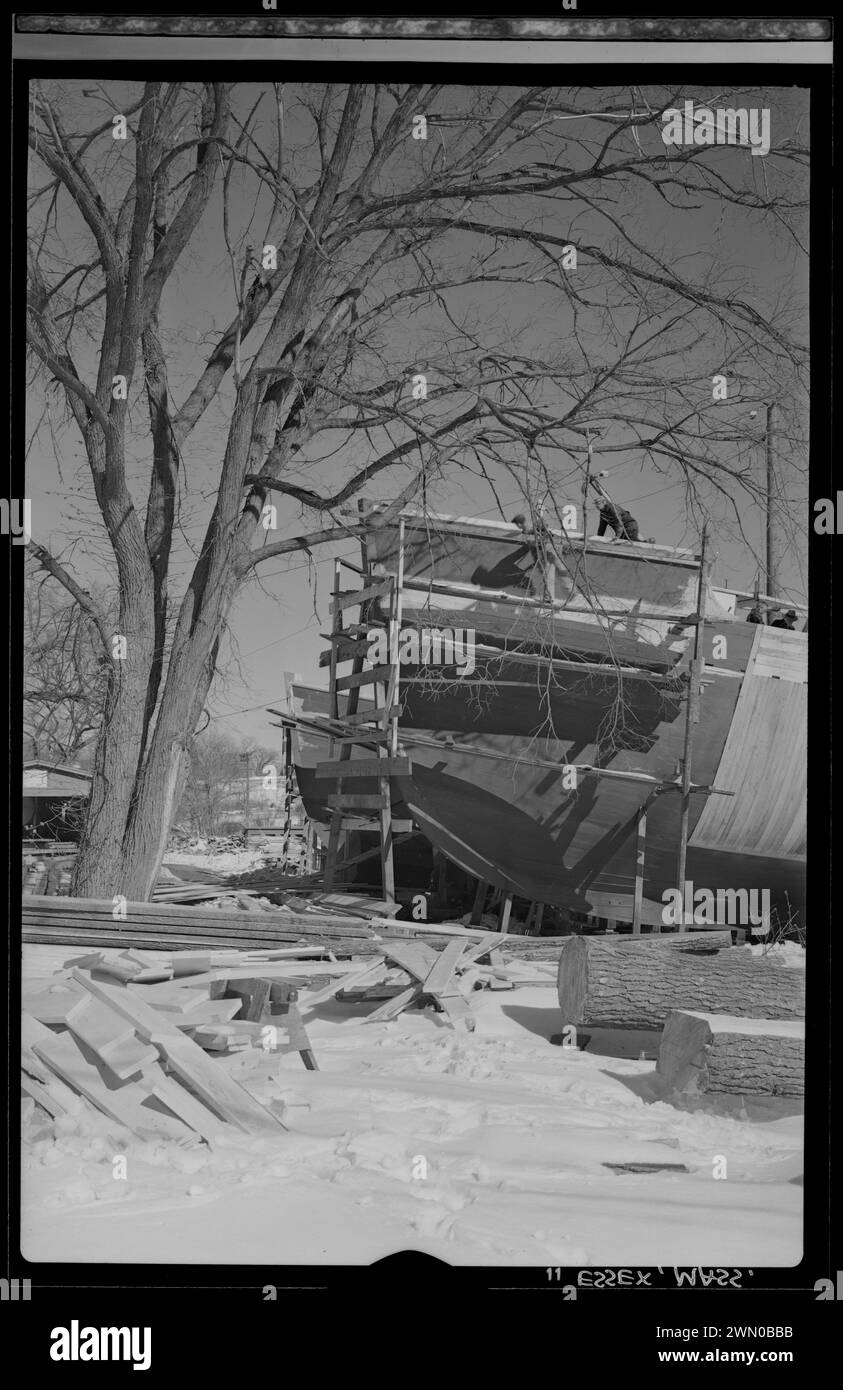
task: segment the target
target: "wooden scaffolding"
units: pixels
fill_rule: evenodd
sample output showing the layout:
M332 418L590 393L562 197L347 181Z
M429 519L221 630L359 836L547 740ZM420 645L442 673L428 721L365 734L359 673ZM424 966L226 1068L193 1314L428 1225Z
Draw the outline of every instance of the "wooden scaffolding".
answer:
M396 575L376 579L371 573L364 540L362 568L344 559L335 560L330 647L328 654L331 720L354 726L360 733L331 737L331 761L317 765L317 776L336 782L337 790L327 799L332 812L325 875L325 888L333 888L340 863L351 865L351 859L339 860L342 832L369 827L379 831L383 897L395 900L394 836L413 833L412 822L393 821L390 776L411 771L410 758L399 756L400 669L399 654L403 583L404 527L400 521ZM386 661L369 665L374 604L386 605ZM375 745L375 757L351 759L352 746L359 742ZM355 780L377 778L377 794L362 794L354 789ZM343 570L358 576L358 587L343 589ZM372 694L366 708L360 709L361 690L371 685ZM359 611L357 623L346 623L347 613L356 607ZM351 662L351 673L339 674L339 667ZM376 629L383 631L382 619Z
M407 749L425 740L407 736L405 749L399 742L400 688L399 640L405 591L422 587L430 592L463 594L465 587L429 580L422 584L404 576L405 522L399 521L395 573L374 576L363 540L361 567L341 558L335 559L330 647L319 660L329 668L331 759L317 765L317 776L334 782L337 788L328 798L331 816L324 885L333 889L341 870L379 852L370 850L351 858L340 855L343 833L367 828L379 833L383 896L395 900L394 842L415 833L413 822L393 819L390 776L410 774L412 763ZM685 722L683 756L674 781L638 774L651 787L629 830L636 835L636 867L632 893L596 893L595 915L631 921L634 934L641 932L642 921L657 928L653 906L643 899L648 811L657 795L679 790L677 880L681 891L687 855L690 797L697 794L734 795L731 791L693 784L691 776L694 736L705 672L712 670L704 661L705 598L711 563L704 529L698 562L695 612L673 616L681 626L693 628L690 658L685 676ZM492 901L500 907L499 930L507 932L514 892L501 890ZM386 630L387 658L373 665L369 660L371 633ZM596 663L523 656L522 661L546 661L554 668L598 670ZM491 885L479 879L470 921L479 923ZM532 903L528 923L538 932L545 904ZM625 675L664 680L644 667L623 667ZM377 778L377 794L360 794L354 782ZM546 579L547 598L554 608L555 567L551 564ZM588 765L588 774L608 778L629 775ZM370 746L374 757L351 758L354 744ZM357 577L354 587L343 588L344 571ZM361 690L373 688L364 708L360 708ZM523 604L525 600L497 593L500 599ZM359 613L357 621L348 622L351 609ZM350 662L350 673L339 673Z

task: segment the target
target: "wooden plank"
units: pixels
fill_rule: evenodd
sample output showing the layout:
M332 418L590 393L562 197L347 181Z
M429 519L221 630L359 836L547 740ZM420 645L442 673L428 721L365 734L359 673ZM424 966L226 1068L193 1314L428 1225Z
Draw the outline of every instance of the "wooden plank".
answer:
M338 691L355 689L367 685L375 685L388 682L393 668L387 665L383 665L337 677L335 686Z
M84 992L77 988L68 988L60 990L47 989L31 994L24 994L22 1000L22 1010L45 1025L57 1026L65 1024L67 1016L74 1004L84 997Z
M468 1031L475 1031L476 1022L469 1003L461 994L456 992L451 994L445 993L435 996L436 1002L452 1024L459 1022L464 1023Z
M155 1064L142 1072L136 1084L139 1088L165 1105L192 1131L199 1135L212 1146L220 1136L231 1133L233 1127L223 1120L199 1100L182 1084L166 1074L159 1065Z
M135 963L127 960L121 960L104 956L101 960L89 968L98 975L122 983L135 979L141 972L142 968Z
M392 590L393 582L391 578L358 590L338 591L331 601L331 611L334 612L373 601L389 595Z
M452 939L436 959L423 982L423 992L437 996L441 993L456 992L448 989L458 962L465 948L465 943L458 939Z
M354 830L369 833L376 833L378 829L378 819L362 813L358 815L344 816L340 824L341 830ZM412 833L415 828L413 820L392 820L392 828L395 835L406 835ZM341 867L345 861L341 861L340 866Z
M422 991L420 983L412 985L378 1008L365 1019L366 1024L387 1021L395 1017L403 1011L412 1001L421 996Z
M508 933L513 897L512 893L506 893L501 910L499 931L502 936Z
M31 1019L25 1019L25 1034L32 1051L75 1092L85 1097L99 1111L140 1137L173 1129L159 1113L143 1107L144 1093L136 1083L119 1083L115 1077L109 1078L108 1069L100 1070L84 1056L78 1043L70 1033L56 1034Z
M298 962L297 961L271 963L259 969L256 965L235 967L221 967L194 978L202 983L253 978L257 975L267 979L299 980L314 978L321 976L342 976L359 969L359 963L335 961Z
M422 985L438 959L436 952L424 943L419 941L395 943L383 941L379 943L379 949L387 959L406 971Z
M329 795L328 800L329 807L346 812L357 810L376 811L381 810L381 796L374 794L362 794L341 793Z
M482 879L478 879L476 890L470 917L470 921L471 925L479 924L482 916L488 890L488 883Z
M241 1007L237 1016L239 1019L257 1023L269 1009L269 1000L271 981L265 978L249 977L237 980L221 982L225 991L222 997L233 995L241 1000ZM214 986L212 986L212 998L219 997L214 995Z
M345 912L362 917L379 916L390 917L398 905L393 898L376 898L361 894L332 892L316 894L313 899L314 904L319 907L324 906L334 911Z
M367 777L376 778L411 774L411 759L404 757L370 758L366 758L320 762L316 764L315 774L318 779L342 780Z
M126 1080L147 1065L158 1060L157 1048L138 1039L131 1023L117 1014L109 1007L86 994L73 1005L67 1016L67 1024L72 1033L90 1048L119 1079Z
M590 916L604 918L610 921L620 921L632 923L634 916L634 895L619 895L590 890L588 895L592 905ZM644 898L642 893L640 912L640 921L644 924L661 929L663 923L664 904Z
M301 1001L300 1007L302 1011L309 1012L318 1005L337 994L341 990L349 990L381 979L388 971L389 967L385 959L381 957L354 974L333 982L312 994L306 994Z
M343 737L337 737L332 741L339 747L379 744L388 744L392 737L391 730L377 729L365 730L355 735Z
M208 999L207 991L201 987L190 988L183 986L165 985L162 991L157 986L146 986L129 983L126 987L129 991L161 1011L173 1015L179 1015L201 1007Z
M643 901L643 889L645 865L647 810L646 801L639 811L637 819L636 842L636 867L634 891L632 928L634 934L639 935L641 930L641 920Z
M491 954L500 944L500 938L498 933L487 933L483 939L467 946L464 950L460 964L466 966L472 964L486 954Z
M381 709L370 708L365 710L346 714L339 719L338 723L353 727L359 727L377 723L379 727L385 717L387 721L400 714L399 706L394 706L389 708Z
M495 544L503 542L507 548L524 544L524 533L514 524L492 521L481 521L476 517L435 513L426 508L407 507L402 508L401 517L407 536L407 547L411 550L420 544L425 561L430 553L431 535L449 535L456 538L471 537ZM691 550L651 543L614 542L608 543L601 539L588 540L579 532L567 532L547 527L555 549L578 558L583 552L600 557L610 554L678 568L696 569L696 558ZM395 562L395 537L399 527L394 521L384 526L382 515L389 503L368 503L360 520L372 523L370 560L374 563ZM799 604L781 604L799 609Z
M230 1021L239 1011L242 1006L241 1001L237 998L221 998L219 999L206 999L203 1004L189 1011L170 1015L177 1026L187 1032L194 1027L207 1024L224 1023Z
M223 1117L246 1132L276 1133L281 1122L222 1069L214 1066L201 1049L180 1031L169 1019L128 991L94 979L75 968L73 978L97 998L131 1021L142 1038L153 1043L163 1051L172 1070Z
M352 691L364 685L379 685L387 683L392 673L392 666L372 666L366 671L352 671L351 676L337 676L337 691Z
M552 601L512 594L505 590L487 589L468 583L407 578L403 586L409 590L421 591L430 596L439 595L480 600L484 603L504 604L528 611L539 610L564 618L572 616L586 615L594 619L596 625L606 618L626 618L636 623L641 621L662 622L692 626L699 622L698 614L667 611L640 612L633 608L575 607L566 599ZM636 556L644 561L648 556ZM476 621L482 626L482 619Z
M332 634L327 638L337 645L319 653L318 662L319 667L322 668L330 666L332 654L336 650L336 660L338 664L361 656L365 657L371 645L365 640L349 639L343 640L345 634Z
M65 1103L55 1093L51 1087L37 1080L22 1070L20 1076L20 1085L22 1091L44 1109L51 1118L56 1119L70 1111L72 1107L69 1103ZM55 1077L52 1078L57 1087L62 1087L66 1096L71 1101L75 1098L73 1092Z

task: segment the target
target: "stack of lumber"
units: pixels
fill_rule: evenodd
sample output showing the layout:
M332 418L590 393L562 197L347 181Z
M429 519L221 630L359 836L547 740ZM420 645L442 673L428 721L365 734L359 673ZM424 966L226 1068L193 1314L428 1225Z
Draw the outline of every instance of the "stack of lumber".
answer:
M322 895L322 904L296 896L280 907L266 908L265 903L244 898L253 911L159 902L126 904L126 917L116 917L114 901L64 897L57 899L25 894L23 898L22 929L24 942L113 947L132 945L146 949L165 949L203 945L254 949L287 943L317 944L339 956L375 954L382 939L418 939L441 949L456 935L470 942L488 934L487 929L465 927L460 924L405 921L372 910L372 900L354 895L343 895L342 911L336 904L338 895ZM497 934L497 943L506 959L559 962L560 951L575 938L569 936L541 937ZM632 937L617 936L586 938L621 943L636 942L649 952L660 944L693 942L699 950L731 942L728 931ZM357 915L351 909L357 903Z
M114 901L70 898L53 899L24 894L22 914L23 942L37 944L61 943L70 946L117 947L133 946L150 950L200 946L257 949L287 943L318 945L338 956L377 954L382 939L418 939L441 948L456 935L469 943L489 934L480 929L465 928L459 925L406 922L390 917L363 917L299 905L263 911L242 911L159 903L127 903L125 916L117 916ZM569 938L496 937L507 957L558 960L560 948Z
M23 998L21 1090L54 1118L73 1109L76 1097L82 1096L99 1111L140 1137L199 1138L208 1142L228 1131L275 1135L284 1128L279 1116L256 1100L212 1055L254 1047L273 1053L298 1051L307 1069L316 1069L316 1061L297 1004L299 987L333 977L359 973L359 966L314 960L319 951L305 952L287 948L262 953L187 951L154 958L141 951L100 952L70 961L50 986Z

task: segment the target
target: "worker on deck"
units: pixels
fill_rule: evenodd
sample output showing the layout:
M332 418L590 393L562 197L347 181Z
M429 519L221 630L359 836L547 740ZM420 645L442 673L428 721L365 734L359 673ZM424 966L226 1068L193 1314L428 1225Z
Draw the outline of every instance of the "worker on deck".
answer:
M795 630L795 625L798 616L795 610L791 609L784 613L781 617L770 623L771 627L787 629L788 630Z
M599 514L600 520L597 533L598 537L602 536L608 528L612 528L616 539L637 542L639 538L639 530L638 523L628 510L618 507L615 503L606 501L601 505Z
M601 500L599 512L600 519L597 534L601 538L610 527L614 533L615 539L636 542L640 539L638 523L629 511L619 506L611 500L598 481L592 478L588 480Z

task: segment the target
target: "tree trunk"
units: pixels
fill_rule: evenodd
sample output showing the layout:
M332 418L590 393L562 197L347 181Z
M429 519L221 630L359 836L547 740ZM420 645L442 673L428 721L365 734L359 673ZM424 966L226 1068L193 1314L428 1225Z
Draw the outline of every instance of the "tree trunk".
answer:
M658 949L650 945L620 947L595 938L573 937L563 949L559 960L558 991L563 1023L636 1029L660 1029L671 1010L693 1010L741 1015L753 1018L779 1018L796 1019L804 1017L804 972L772 965L743 949L733 948L707 956L680 948Z
M712 1092L754 1095L802 1096L804 1092L804 1022L793 1020L745 1019L704 1013L674 1012L669 1015L663 1031L656 1071L674 1091L689 1094Z
M74 896L108 898L120 892L124 850L124 837L136 792L139 763L143 745L149 674L153 658L152 603L149 584L142 575L123 595L116 636L126 638L125 658L113 657L103 718L102 734L98 742L85 824L75 863L72 890Z

